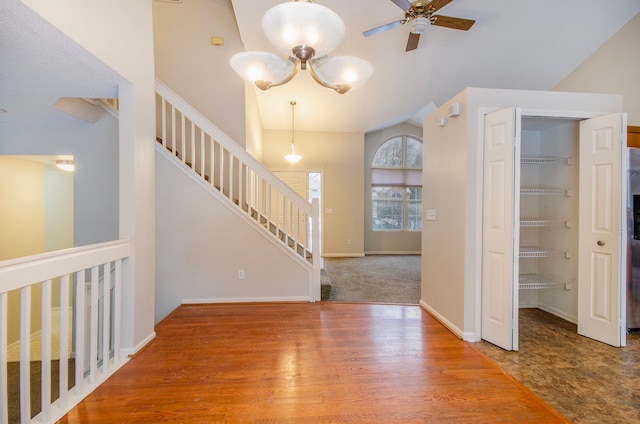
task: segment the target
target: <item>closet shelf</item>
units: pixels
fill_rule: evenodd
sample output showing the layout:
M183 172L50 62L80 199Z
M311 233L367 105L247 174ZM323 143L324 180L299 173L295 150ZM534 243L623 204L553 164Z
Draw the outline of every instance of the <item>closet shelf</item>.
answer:
M521 157L521 164L547 165L548 164L558 164L571 165L571 159L562 157Z
M566 288L566 283L561 283L542 275L534 274L521 274L519 277L519 289L536 289L559 288Z
M520 195L533 195L542 196L547 195L566 196L570 196L570 190L563 189L559 188L520 188Z
M519 250L519 258L536 258L559 257L568 257L567 252L548 249L536 246L521 246Z
M530 219L523 219L519 222L521 227L542 227L565 226L569 227L568 221L562 220L552 220Z

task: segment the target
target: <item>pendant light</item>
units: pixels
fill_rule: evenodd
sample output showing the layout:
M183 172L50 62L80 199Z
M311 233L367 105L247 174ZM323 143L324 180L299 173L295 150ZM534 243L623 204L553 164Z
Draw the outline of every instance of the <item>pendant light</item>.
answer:
M291 149L291 153L284 157L287 161L291 163L295 163L299 161L302 157L295 153L294 147L295 125L295 111L296 101L290 101L290 105L292 106L292 128Z

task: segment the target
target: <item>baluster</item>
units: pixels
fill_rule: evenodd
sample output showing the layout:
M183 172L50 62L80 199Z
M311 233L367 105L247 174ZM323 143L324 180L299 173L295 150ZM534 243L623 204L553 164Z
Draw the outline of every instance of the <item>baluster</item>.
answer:
M284 236L284 240L283 240L288 247L289 240L288 242L290 232L288 227L289 223L289 219L287 207L289 200L283 194L283 222Z
M59 376L68 376L69 343L69 308L70 304L69 300L70 292L69 287L70 277L69 274L62 276L60 284L60 336L59 340L60 344ZM60 404L61 408L66 407L68 402L68 378L59 378L59 384Z
M90 342L89 351L89 366L90 372L89 377L89 381L92 385L95 384L96 379L98 356L98 308L99 286L99 266L95 266L91 268L90 295L90 315L89 338Z
M119 259L115 261L115 271L113 300L114 304L113 343L113 360L114 364L118 364L120 360L120 348L121 326L121 319L122 315L121 306L121 296L122 274L122 260Z
M161 122L161 130L162 144L166 149L167 143L166 139L167 135L166 126L167 126L166 113L166 100L162 97L161 104L162 111Z
M180 158L183 163L187 162L186 161L186 126L185 117L184 113L180 112L181 118L181 147Z
M191 122L190 120L191 124L190 151L190 159L191 167L195 172L195 164L196 166L195 157L195 125L192 120Z
M171 125L172 125L171 129L172 137L171 144L172 150L171 150L173 155L177 155L176 136L176 111L175 107L171 104Z
M81 396L85 391L86 383L84 378L85 362L86 364L85 340L86 304L87 288L85 282L85 269L75 273L75 363L75 392L76 396Z
M212 137L209 138L210 142L209 144L210 146L210 162L209 166L210 170L209 174L210 176L210 185L215 188L214 180L215 180L214 166L215 156L214 149L215 151L215 145L214 141Z
M103 305L102 346L102 373L106 374L109 368L110 346L110 329L111 319L110 315L111 309L111 263L107 263L103 265L104 269L103 286Z
M276 193L275 212L276 234L276 235L279 239L281 231L281 230L280 209L280 202L281 194L278 190Z
M245 182L245 176L246 168L242 162L238 159L239 170L238 171L238 204L241 209L244 210L244 203L245 193L246 187L244 186Z
M271 210L271 202L272 186L267 182L264 183L266 184L265 191L265 206L266 218L267 224L266 222L268 232L271 232L272 215Z
M203 180L206 178L205 159L205 133L203 129L200 129L200 164L201 176Z
M42 347L41 368L41 410L45 420L50 416L51 408L51 343L52 333L51 329L52 311L52 307L51 303L52 297L51 293L52 289L52 283L50 279L42 282L42 303L41 307L42 311L41 346Z
M234 186L233 182L234 158L231 152L229 150L228 155L229 160L229 164L228 168L229 168L228 174L229 178L228 183L228 196L229 198L233 203L234 199Z
M7 311L8 305L8 293L3 291L0 295L0 424L8 424L8 389L7 376L8 372L7 368L8 356L8 339L7 334L8 330L7 326L8 322L8 315Z
M26 286L21 289L20 338L20 409L21 421L28 422L31 416L31 405L30 356L31 302L31 286Z
M219 185L221 194L224 194L224 186L225 188L224 181L224 151L223 146L219 143L218 142L219 150L219 156L218 160L219 172Z

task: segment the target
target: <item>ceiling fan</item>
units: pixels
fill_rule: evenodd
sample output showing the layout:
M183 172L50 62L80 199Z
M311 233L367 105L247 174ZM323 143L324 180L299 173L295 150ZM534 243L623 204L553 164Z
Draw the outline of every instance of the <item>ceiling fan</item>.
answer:
M409 23L410 27L410 32L406 48L406 52L416 49L418 45L421 33L425 31L430 24L454 29L468 31L475 22L474 20L438 15L433 14L453 0L418 0L411 3L407 0L390 0L399 7L404 10L405 16L403 19L378 27L363 32L363 36L368 37L381 32Z

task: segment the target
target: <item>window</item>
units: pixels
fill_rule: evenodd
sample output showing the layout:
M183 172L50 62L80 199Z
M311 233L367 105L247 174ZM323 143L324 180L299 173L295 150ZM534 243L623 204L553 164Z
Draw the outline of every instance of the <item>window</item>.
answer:
M415 137L404 135L391 138L382 144L375 153L372 163L371 181L372 185L372 230L377 231L421 231L422 215L422 141Z

